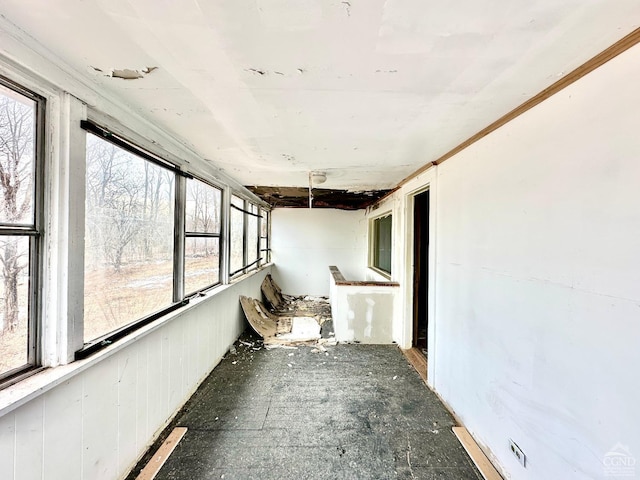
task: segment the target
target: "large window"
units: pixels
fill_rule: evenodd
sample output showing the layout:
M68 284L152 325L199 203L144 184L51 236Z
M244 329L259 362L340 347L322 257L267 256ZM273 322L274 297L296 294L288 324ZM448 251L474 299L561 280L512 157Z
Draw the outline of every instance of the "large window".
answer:
M38 310L37 306L38 250L40 239L40 189L38 184L41 170L39 159L44 100L31 93L0 79L0 300L0 378L5 378L37 365Z
M221 190L195 179L187 179L185 231L185 292L189 294L216 284L220 283L220 242L221 220Z
M85 278L84 339L86 343L172 304L174 279L174 219L175 173L94 135L87 135L86 169Z
M374 268L391 275L392 231L392 216L389 214L375 219L371 222L371 240L370 265Z
M222 189L195 178L164 159L138 147L129 140L83 119L80 126L86 130L84 237L70 238L70 243L84 249L84 312L81 320L74 316L68 322L82 321L82 329L70 329L71 343L82 340L83 347L76 352L76 358L82 358L147 323L188 302L191 295L258 268L268 259L268 212L252 202L233 195L229 211L222 211ZM40 290L43 211L43 185L44 99L0 77L0 383L5 385L41 365L41 325ZM229 255L229 273L221 278L222 253ZM223 218L228 218L230 227L223 232ZM223 253L222 245L230 245Z
M262 221L263 217L258 206L242 199L236 196L232 196L230 218L230 276L238 275L249 271L258 268L262 261L261 251Z

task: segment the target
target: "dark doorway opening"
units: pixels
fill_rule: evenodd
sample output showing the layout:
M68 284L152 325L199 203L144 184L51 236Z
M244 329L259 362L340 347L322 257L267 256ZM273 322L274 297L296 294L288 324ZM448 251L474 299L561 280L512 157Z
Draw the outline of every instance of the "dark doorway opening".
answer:
M429 245L429 209L430 201L429 190L414 196L414 254L413 289L414 293L413 306L413 346L419 349L426 357L427 351L428 317L428 303L429 261L428 257Z

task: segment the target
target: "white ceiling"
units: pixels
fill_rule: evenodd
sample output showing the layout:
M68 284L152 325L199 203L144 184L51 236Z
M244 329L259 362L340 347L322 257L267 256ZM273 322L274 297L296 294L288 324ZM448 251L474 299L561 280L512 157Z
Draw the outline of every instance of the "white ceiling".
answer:
M411 172L442 155L639 26L640 4L639 0L457 0L441 2L419 0L0 0L1 15L28 33L68 65L180 139L205 158L245 185L305 186L309 170L327 171L326 188L375 189L392 187ZM158 68L134 81L106 76L113 69L143 70L146 66Z

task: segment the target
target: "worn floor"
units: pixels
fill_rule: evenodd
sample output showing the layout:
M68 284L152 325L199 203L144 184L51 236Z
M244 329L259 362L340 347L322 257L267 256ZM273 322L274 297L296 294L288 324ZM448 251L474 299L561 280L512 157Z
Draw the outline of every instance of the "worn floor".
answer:
M167 433L176 426L187 426L188 431L159 473L156 479L243 479L301 479L400 479L477 480L482 478L451 431L454 421L434 394L427 388L396 346L342 345L327 347L327 352L319 352L310 347L265 350L256 338L246 333L235 346L235 353L229 353L177 416ZM144 461L129 475L133 480ZM150 450L149 456L157 449L157 445Z

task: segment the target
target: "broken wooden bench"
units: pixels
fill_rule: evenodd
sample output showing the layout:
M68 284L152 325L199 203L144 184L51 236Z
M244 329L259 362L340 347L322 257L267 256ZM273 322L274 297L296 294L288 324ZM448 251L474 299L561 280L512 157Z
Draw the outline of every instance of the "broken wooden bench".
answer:
M265 345L282 345L315 344L321 337L320 330L321 326L317 319L311 316L295 317L284 315L277 315L272 313L258 300L244 296L240 296L240 302L245 315L249 323L252 327L263 339Z
M265 345L283 345L316 344L321 337L321 328L324 322L331 319L331 313L330 306L326 298L305 296L297 297L284 294L269 273L261 284L261 291L268 308L261 301L248 297L240 297L240 302L247 320L255 331L263 338Z
M309 296L295 296L284 294L270 274L267 274L264 279L261 285L261 290L264 302L271 313L279 315L300 316L316 316L321 325L326 321L331 319L331 308L327 297Z

